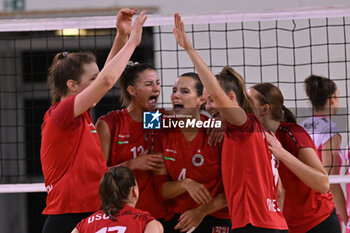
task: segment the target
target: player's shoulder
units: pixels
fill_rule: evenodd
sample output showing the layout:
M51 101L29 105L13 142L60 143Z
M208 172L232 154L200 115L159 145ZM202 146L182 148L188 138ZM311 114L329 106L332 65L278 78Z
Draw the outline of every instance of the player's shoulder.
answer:
M295 123L289 122L283 122L280 124L280 128L281 126L282 130L285 129L287 129L291 132L293 133L297 133L308 134L305 129L301 126Z
M111 111L106 114L101 116L100 119L105 120L113 120L122 118L128 115L128 112L124 109L119 109Z

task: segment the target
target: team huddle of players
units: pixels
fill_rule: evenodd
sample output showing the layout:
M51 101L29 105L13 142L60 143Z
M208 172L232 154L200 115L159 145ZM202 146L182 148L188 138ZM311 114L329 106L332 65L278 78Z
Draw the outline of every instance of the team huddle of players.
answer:
M328 117L336 112L339 103L337 86L327 78L311 76L305 80L306 91L315 109L315 115L306 120L299 126L290 110L285 107L283 95L277 87L269 83L257 84L246 90L243 78L231 67L224 67L219 74L214 75L196 52L186 35L181 16L174 14L175 26L173 31L176 41L187 53L197 72L184 73L176 80L171 93L172 115L188 116L198 121L206 121L210 116L225 123L220 131L208 133L204 128L161 130L143 130L143 111L157 111L157 101L160 94L160 81L154 68L147 64L127 65L132 53L141 41L142 28L147 18L143 10L132 25L132 18L137 10L123 9L117 15L117 34L104 68L99 72L94 56L90 52L69 53L65 52L57 54L49 70L49 80L52 102L52 106L45 115L42 129L41 162L48 194L43 214L48 215L42 232L102 233L107 232L268 232L341 232L339 221L348 222L344 195L339 185L329 185L328 174L338 174L339 152L341 137L335 124ZM119 80L124 109L113 111L99 119L94 127L89 111ZM203 106L210 115L201 113Z

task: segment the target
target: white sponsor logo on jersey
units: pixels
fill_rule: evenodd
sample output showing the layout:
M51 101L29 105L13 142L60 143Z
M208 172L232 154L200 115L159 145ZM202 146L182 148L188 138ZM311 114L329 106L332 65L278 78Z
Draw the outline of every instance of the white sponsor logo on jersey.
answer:
M171 149L167 149L164 151L175 154L178 152L175 150Z

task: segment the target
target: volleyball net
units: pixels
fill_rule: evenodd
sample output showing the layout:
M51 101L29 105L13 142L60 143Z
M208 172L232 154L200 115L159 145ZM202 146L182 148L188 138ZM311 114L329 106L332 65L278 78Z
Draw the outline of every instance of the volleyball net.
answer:
M346 151L349 140L349 95L350 87L348 75L350 67L350 7L348 8L308 8L289 11L227 12L207 15L182 15L186 30L195 48L214 73L218 73L224 66L231 66L243 76L248 87L256 83L271 82L280 88L285 98L285 105L294 112L299 122L308 117L312 116L313 112L304 90L304 79L312 74L319 75L332 79L336 83L339 90L340 106L337 114L332 117L341 131L342 139L342 151ZM0 137L1 141L0 166L0 192L38 192L45 191L40 162L40 129L44 114L50 106L49 93L46 82L47 72L54 56L58 52L66 51L70 52L88 50L95 53L100 69L103 65L114 40L115 32L115 16L103 16L101 17L85 17L0 20ZM160 107L170 107L170 97L175 79L184 72L195 71L184 49L178 47L172 34L173 16L149 15L144 30L142 42L130 60L152 64L157 69L161 82L161 95L159 101ZM116 85L91 112L95 119L113 109L120 108L119 89ZM350 176L344 175L348 165L344 162L341 175L329 177L332 183L350 182Z

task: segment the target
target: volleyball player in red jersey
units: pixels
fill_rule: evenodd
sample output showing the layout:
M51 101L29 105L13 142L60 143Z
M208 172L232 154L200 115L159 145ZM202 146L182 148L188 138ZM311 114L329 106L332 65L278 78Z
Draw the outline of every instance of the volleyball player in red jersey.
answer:
M41 161L47 192L46 207L42 214L48 215L43 229L43 233L70 232L80 220L100 208L97 191L99 182L102 176L107 169L101 148L100 142L90 115L89 111L117 81L133 52L140 42L142 34L142 27L146 19L145 12L142 12L135 22L131 29L130 37L124 46L119 47L119 52L115 55L115 50L119 42L118 33L104 68L99 72L94 56L89 52L71 53L64 52L56 55L49 71L49 81L53 106L46 112L42 126ZM127 16L130 20L136 11L124 9L117 15L117 20Z
M208 141L209 136L205 128L187 127L182 128L173 128L163 135L163 148L162 152L164 156L166 164L166 172L169 178L162 186L162 194L164 198L171 199L168 209L174 216L165 224L166 232L184 232L195 229L192 233L201 232L207 232L222 233L229 232L231 225L225 197L223 187L221 176L221 144L214 146L209 146ZM205 121L210 119L200 113L200 108L204 102L202 95L203 93L203 86L197 73L185 73L178 78L174 84L171 99L173 107L173 114L180 118L171 118L172 121L182 122L195 121Z
M147 212L135 208L135 206L139 196L139 190L133 173L127 168L123 166L110 168L104 175L99 186L99 193L102 203L102 208L87 218L83 219L71 233L104 233L108 232L127 233L163 233L163 226Z
M196 52L187 37L181 17L175 13L175 27L173 31L178 44L185 49L191 60L202 81L207 93L214 101L221 115L226 121L226 132L222 152L222 177L232 224L232 232L280 232L287 231L287 224L277 204L277 193L278 173L276 168L274 167L275 159L269 151L263 128L256 117L252 113L252 106L246 93L243 80L240 75L226 66L219 75L225 79L231 79L231 86L229 93L225 93L216 78Z
M122 75L120 81L121 93L123 104L127 108L110 112L106 116L102 116L98 121L96 127L101 140L101 143L108 166L123 165L133 170L140 190L140 198L136 206L138 208L150 212L155 218L159 219L164 218L166 206L160 199L161 195L157 193L154 181L153 173L164 167L164 158L159 154L150 154L153 146L157 147L160 143L154 143L152 139L160 137L155 137L156 131L144 130L142 123L144 111L155 111L160 91L160 82L157 74L154 68L147 64L136 64L134 65L128 65Z
M282 183L285 190L285 195L283 209L283 213L286 219L290 233L295 233L312 232L316 233L325 232L330 233L341 232L339 222L336 215L332 196L329 192L329 187L328 176L317 154L317 148L307 132L300 126L296 124L296 120L292 112L284 106L284 99L282 94L278 88L270 83L261 83L253 86L247 91L254 103L254 111L256 115L265 128L277 136L267 133L267 137L270 149L273 154L279 161L279 172Z

